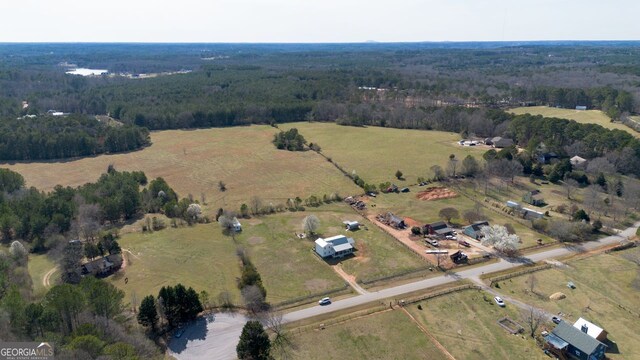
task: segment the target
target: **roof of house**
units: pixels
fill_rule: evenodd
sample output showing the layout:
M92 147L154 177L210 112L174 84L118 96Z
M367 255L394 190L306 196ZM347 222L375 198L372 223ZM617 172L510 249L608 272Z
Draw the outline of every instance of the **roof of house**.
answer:
M343 224L348 225L357 225L360 223L357 221L343 221Z
M552 333L550 333L544 337L547 343L551 344L553 346L557 349L561 350L565 349L568 345L568 343L560 338L556 336Z
M526 195L530 195L532 199L542 199L543 197L539 190L534 190L527 193L526 194Z
M340 251L347 250L353 247L355 243L354 239L345 237L344 235L338 235L331 237L323 239L324 238L319 238L314 242L323 248L328 245L331 245L336 252Z
M586 162L587 160L577 155L569 159L572 164L577 164Z
M588 354L592 354L599 346L604 344L592 337L569 324L563 321L561 321L552 331L553 334L571 345L577 349Z
M489 223L486 221L478 221L466 227L468 228L472 228L474 232L480 231L480 229L484 226L489 226Z
M437 222L436 222L429 224L428 224L431 228L436 234L444 234L449 233L453 231L453 229L448 226L445 222L441 221Z
M587 334L592 337L596 338L601 335L601 333L605 330L588 321L583 318L579 318L573 325L576 329L581 330L581 329L583 325L587 326Z

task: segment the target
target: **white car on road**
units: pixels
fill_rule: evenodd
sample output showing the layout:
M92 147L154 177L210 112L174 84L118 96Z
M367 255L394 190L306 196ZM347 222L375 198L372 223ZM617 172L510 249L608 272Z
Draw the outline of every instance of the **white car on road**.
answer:
M501 307L505 307L505 302L498 296L494 297L494 299L495 303Z
M319 305L327 305L331 303L331 301L329 297L326 297L318 301Z

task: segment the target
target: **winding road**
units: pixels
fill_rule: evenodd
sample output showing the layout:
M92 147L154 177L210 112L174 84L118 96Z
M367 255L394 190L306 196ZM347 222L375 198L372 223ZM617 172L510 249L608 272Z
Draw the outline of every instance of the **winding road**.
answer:
M529 262L538 262L577 253L595 250L601 247L615 244L634 236L640 222L631 227L614 235L595 241L547 250L516 259L501 259L497 262L477 267L381 290L376 292L370 292L335 302L326 306L316 306L284 314L283 323L301 320L373 302L389 299L401 300L403 295L464 279L469 279L477 282L481 275L506 270L517 267ZM218 334L219 327L215 320L203 324L202 320L195 324L188 327L182 337L178 339L173 338L169 345L169 353L178 359L236 359L235 347L246 319L240 315L232 316L220 314L215 317L221 317L220 321L224 321L223 332ZM191 336L189 331L195 326L198 330L192 332L197 335Z

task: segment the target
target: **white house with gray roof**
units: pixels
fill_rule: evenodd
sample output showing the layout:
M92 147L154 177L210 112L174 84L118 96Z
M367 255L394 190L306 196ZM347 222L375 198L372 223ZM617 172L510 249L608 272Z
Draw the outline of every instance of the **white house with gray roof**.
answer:
M353 253L354 249L355 242L353 238L348 238L343 235L339 235L328 238L318 238L315 242L315 250L318 255L323 258L338 258L346 256Z

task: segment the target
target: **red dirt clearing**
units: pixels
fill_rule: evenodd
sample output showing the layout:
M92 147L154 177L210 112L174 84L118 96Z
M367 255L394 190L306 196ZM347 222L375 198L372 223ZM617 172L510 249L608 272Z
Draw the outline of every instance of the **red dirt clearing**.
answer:
M427 201L457 197L458 195L457 193L447 188L443 187L433 187L427 189L424 191L418 193L417 196L418 199Z

